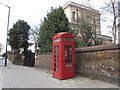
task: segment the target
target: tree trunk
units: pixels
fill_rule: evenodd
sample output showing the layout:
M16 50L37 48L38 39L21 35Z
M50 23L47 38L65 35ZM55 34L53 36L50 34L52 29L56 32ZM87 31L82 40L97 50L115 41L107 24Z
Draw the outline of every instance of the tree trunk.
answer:
M115 7L115 0L113 1L111 0L112 4L113 11L114 19L112 31L113 33L113 39L114 37L113 41L114 45L116 42L116 34L117 30L116 25L116 20L117 16L116 18Z

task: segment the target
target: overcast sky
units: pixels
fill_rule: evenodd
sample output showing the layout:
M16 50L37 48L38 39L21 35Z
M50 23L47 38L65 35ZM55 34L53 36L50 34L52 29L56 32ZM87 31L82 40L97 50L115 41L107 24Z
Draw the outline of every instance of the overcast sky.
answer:
M40 24L40 20L44 20L43 19L46 15L48 10L49 13L51 7L55 7L62 6L69 1L72 1L78 3L81 1L79 0L0 0L0 3L3 3L9 6L10 6L11 10L10 15L10 23L9 28L12 28L13 24L19 20L20 19L25 21L29 23L28 24L32 27L36 25L39 25ZM7 24L8 12L8 8L3 5L0 4L0 43L2 43L5 49L6 38ZM91 0L90 2L91 6L95 9L99 10L99 8L103 6L105 0ZM106 28L105 25L101 24L102 28L101 27L102 31L102 34L108 35L110 33L106 32L104 31L106 31L105 28ZM4 49L2 52L3 52L6 50Z

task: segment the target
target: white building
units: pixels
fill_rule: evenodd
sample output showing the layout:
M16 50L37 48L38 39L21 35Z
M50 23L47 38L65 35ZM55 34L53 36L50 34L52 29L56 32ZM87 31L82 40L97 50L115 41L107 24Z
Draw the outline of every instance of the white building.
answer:
M107 43L111 43L112 39L111 37L107 36L104 35L100 36L101 35L100 20L100 15L99 11L91 8L90 5L90 0L79 0L79 2L80 4L73 2L70 1L66 3L63 7L64 11L66 15L66 16L71 24L71 26L74 31L74 32L78 33L79 36L80 34L78 30L79 29L78 26L79 28L78 24L79 20L85 21L84 20L90 23L94 28L93 32L96 36L97 37L100 39L101 36L103 41L103 38L105 42L107 39Z

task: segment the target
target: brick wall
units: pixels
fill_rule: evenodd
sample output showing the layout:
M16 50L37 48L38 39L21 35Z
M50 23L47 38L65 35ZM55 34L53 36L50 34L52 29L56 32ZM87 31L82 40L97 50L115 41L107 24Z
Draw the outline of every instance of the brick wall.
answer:
M26 53L24 56L24 54L14 53L8 53L8 58L13 64L27 66L34 67L35 61L35 54L33 53L28 53L30 52Z
M80 48L76 48L75 51L75 69L76 73L78 73L82 75L98 77L104 79L109 79L111 81L117 81L118 79L118 58L120 54L118 54L120 49L120 46L116 45L100 45L98 46L88 47ZM46 68L50 70L52 70L52 53L40 53L38 56L38 64L37 62L38 67Z
M98 46L83 48L77 48L75 51L75 68L76 72L80 73L81 74L89 76L93 76L101 79L108 80L113 82L117 82L118 80L118 59L120 54L119 49L120 51L120 47L117 45L100 45L102 46Z
M39 67L47 69L52 70L52 66L53 68L52 63L52 53L39 53L38 56L37 63L37 67Z
M17 65L22 65L22 55L21 54L13 53L8 53L8 59L13 63Z

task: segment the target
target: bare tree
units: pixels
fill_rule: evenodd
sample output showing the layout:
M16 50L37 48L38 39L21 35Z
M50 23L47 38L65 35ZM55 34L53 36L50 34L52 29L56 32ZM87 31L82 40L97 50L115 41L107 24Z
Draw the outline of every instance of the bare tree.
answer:
M118 44L120 44L120 0L118 0Z
M37 54L38 56L37 49L38 46L37 43L39 35L39 26L35 25L37 26L34 26L34 27L30 29L30 40L34 43L35 53L35 65L37 68Z
M113 41L114 45L116 43L117 31L118 30L117 27L117 22L116 24L118 16L117 5L117 0L110 0L110 1L106 3L105 1L105 7L101 8L103 9L103 11L110 13L113 18L112 21L112 25L108 26L109 27L113 28L112 29ZM108 19L107 17L106 19Z
M2 51L3 47L3 46L0 42L0 53Z

